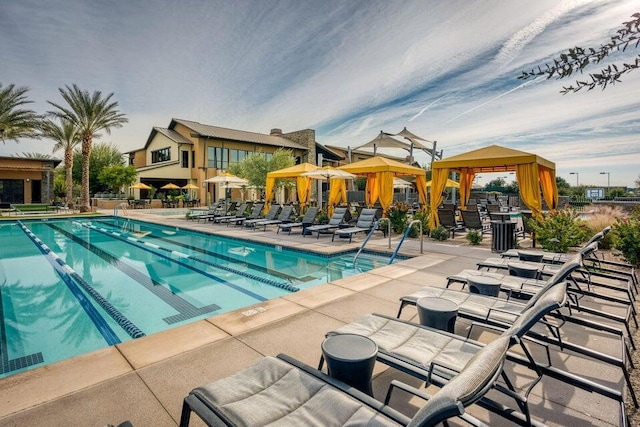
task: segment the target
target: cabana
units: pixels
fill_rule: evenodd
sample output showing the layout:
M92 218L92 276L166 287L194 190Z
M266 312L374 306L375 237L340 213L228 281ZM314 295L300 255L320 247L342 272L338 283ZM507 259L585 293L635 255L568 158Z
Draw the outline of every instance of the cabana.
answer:
M266 208L267 210L271 200L273 199L275 192L275 179L291 179L296 178L297 193L299 205L301 209L309 203L311 187L310 182L312 178L301 176L303 173L319 169L319 167L309 163L302 163L290 167L267 173L265 196Z
M556 210L558 203L558 194L555 177L555 164L537 155L495 145L486 147L441 160L432 163L432 189L430 198L431 212L429 223L431 229L437 227L439 223L437 208L443 201L443 191L451 171L461 173L460 184L460 205L463 210L469 199L472 183L477 173L483 173L515 171L519 186L520 196L524 204L530 208L534 217L539 217L542 210L541 190L546 203L551 210Z
M367 177L366 196L365 194L367 207L372 207L378 199L385 213L393 202L393 189L394 187L393 178L399 176L414 176L416 179L415 183L421 203L426 205L426 177L425 170L404 164L384 157L374 156L374 157L339 167L339 169L358 175Z

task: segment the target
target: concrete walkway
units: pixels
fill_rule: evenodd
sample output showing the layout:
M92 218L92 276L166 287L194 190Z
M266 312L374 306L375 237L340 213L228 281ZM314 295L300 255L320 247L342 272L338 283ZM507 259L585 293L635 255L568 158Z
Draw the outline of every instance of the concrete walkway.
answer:
M441 244L425 239L424 254L419 253L419 241L412 239L405 243L402 252L417 257L350 278L343 279L233 312L227 313L0 380L0 426L103 426L129 420L136 426L176 426L179 421L182 401L191 389L242 369L265 355L287 354L316 367L320 356L320 345L327 332L371 312L395 316L399 306L398 299L424 286L445 286L447 276L466 268L475 268L477 262L492 255L488 249L471 247L461 242ZM534 419L550 425L619 425L619 406L610 399L588 393L545 377L533 390L530 400ZM280 234L190 222L184 220L145 216L144 219L184 227L323 252L333 252L359 246L364 236L358 238L350 245L341 238L332 244L328 236L316 238ZM618 390L623 389L623 379L619 369L554 350L552 357L555 365ZM620 341L601 333L587 333L585 329L573 328L571 334L572 341L616 354L620 352ZM383 400L390 379L398 378L417 387L420 383L380 364L375 370L374 396ZM423 403L397 393L391 405L410 415ZM531 371L507 366L512 378L517 375L516 387L525 387L532 379ZM510 425L499 417L474 406L470 411L491 425ZM376 250L386 250L388 241L378 236L366 247ZM465 335L470 323L458 320L456 333ZM492 340L494 335L484 330L472 337L484 341ZM408 320L416 317L415 308L408 307L402 317ZM190 425L203 425L195 415ZM130 217L145 215L129 211ZM504 400L492 390L492 396Z

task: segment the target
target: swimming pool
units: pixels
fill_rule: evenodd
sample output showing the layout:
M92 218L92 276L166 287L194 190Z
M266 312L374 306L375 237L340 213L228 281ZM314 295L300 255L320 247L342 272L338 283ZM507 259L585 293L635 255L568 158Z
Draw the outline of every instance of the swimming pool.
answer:
M85 219L48 219L16 221L0 223L0 300L0 378L173 327L254 304L324 283L357 274L386 264L388 258L365 253L353 264L353 253L329 257L241 240L225 238L174 227L167 227L135 220L109 217Z

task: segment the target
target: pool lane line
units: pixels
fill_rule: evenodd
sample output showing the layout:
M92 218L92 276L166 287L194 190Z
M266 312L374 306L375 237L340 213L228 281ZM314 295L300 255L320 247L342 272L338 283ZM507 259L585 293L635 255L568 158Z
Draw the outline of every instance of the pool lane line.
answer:
M76 222L86 227L114 237L119 240L148 251L154 253L167 259L185 266L201 274L210 275L205 271L181 262L176 259L148 249L151 248L169 253L175 257L188 259L219 269L247 278L272 286L292 292L296 292L300 290L299 288L289 284L276 281L256 275L246 273L228 266L221 265L207 260L177 251L148 242L146 242L134 237L123 237L123 233L110 230L96 226L92 224L88 224Z
M84 295L78 285L71 277L72 269L67 265L46 245L38 238L19 220L18 224L22 230L31 240L54 268L87 314L109 346L120 343L121 341L97 310ZM80 283L91 296L100 304L99 300L105 300L90 286L84 281L84 284Z
M55 224L47 223L46 225L90 251L120 271L145 288L180 314L169 316L163 319L167 324L172 324L206 314L212 313L221 309L220 305L214 304L210 304L198 308L158 282L140 272L112 255Z
M213 252L206 249L180 242L166 237L157 236L150 234L143 237L150 239L154 239L173 244L173 245L192 250L203 254L209 256L221 259L228 262L241 262L241 260L226 255ZM288 275L281 272L273 271L265 267L252 263L247 263L251 269L267 274L278 277L284 280L293 281L297 281L300 279L294 276ZM114 224L108 222L108 220L97 220L96 222L119 229L116 218L116 223ZM148 227L155 229L158 229L157 225L153 224ZM196 257L191 256L192 260Z

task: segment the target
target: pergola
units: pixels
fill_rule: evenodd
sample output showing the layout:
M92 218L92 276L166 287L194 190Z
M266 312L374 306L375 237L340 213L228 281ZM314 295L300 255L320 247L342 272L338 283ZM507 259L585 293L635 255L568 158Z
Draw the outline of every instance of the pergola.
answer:
M399 176L414 176L416 179L415 183L422 204L426 204L426 175L425 170L404 164L384 157L374 156L374 157L339 167L340 169L353 174L367 177L366 196L366 205L373 206L378 199L385 213L393 202L393 178Z
M464 209L469 199L472 183L477 173L515 171L519 186L520 196L524 204L530 208L534 217L538 217L542 209L542 200L540 192L550 210L556 210L558 203L558 194L555 177L555 164L537 155L496 145L485 147L441 160L432 163L432 189L430 199L430 204L432 208L429 223L431 229L435 228L439 223L437 208L443 201L443 193L449 174L453 171L461 174L460 183L460 207Z
M275 179L289 179L296 178L297 194L299 203L301 208L309 203L311 187L310 183L311 178L300 175L303 173L319 169L319 167L309 163L302 163L291 167L290 167L267 173L265 196L266 205L265 208L268 209L268 205L274 196L275 190Z

